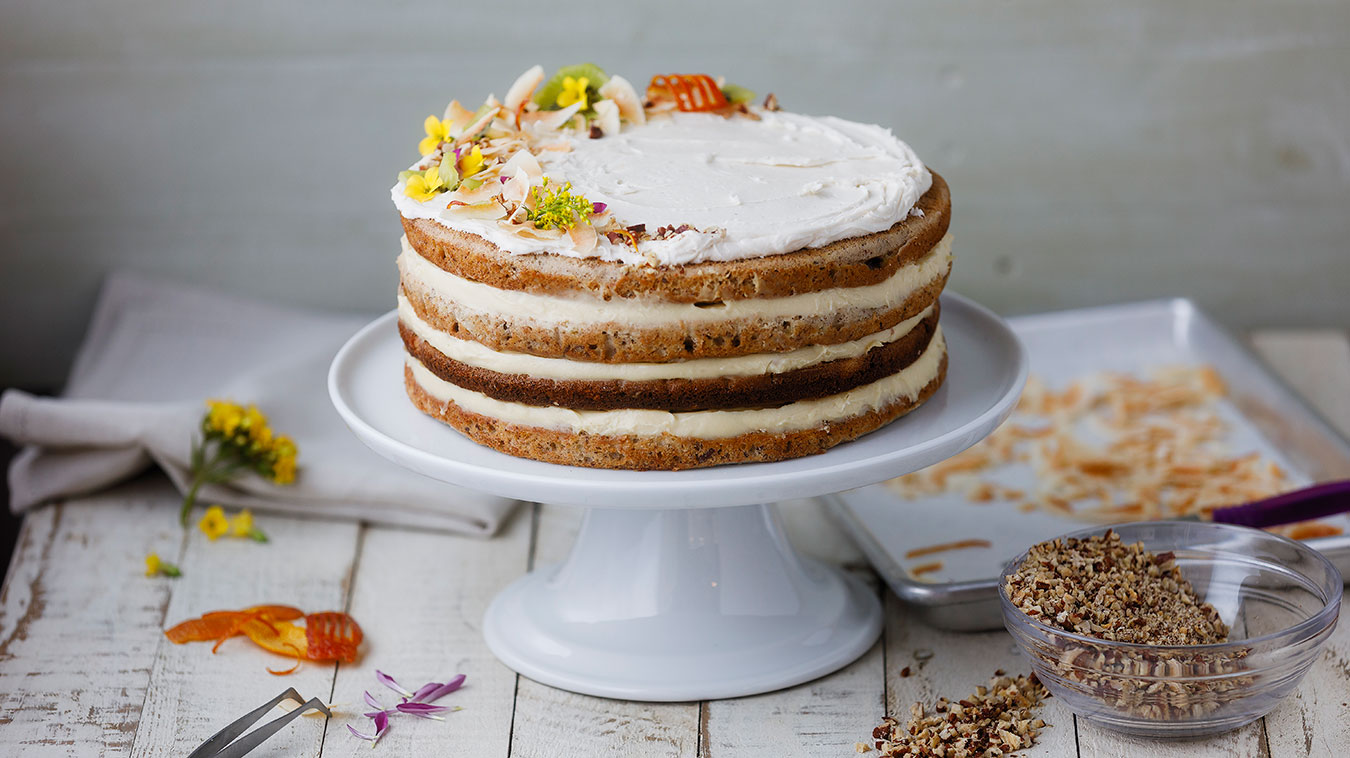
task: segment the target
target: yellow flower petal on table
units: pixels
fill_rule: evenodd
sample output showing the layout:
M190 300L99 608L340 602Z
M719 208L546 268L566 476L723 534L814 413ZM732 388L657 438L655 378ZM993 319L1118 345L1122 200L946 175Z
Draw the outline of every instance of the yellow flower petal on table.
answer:
M146 577L163 576L174 578L181 576L181 572L176 565L161 560L157 553L148 553L145 559L146 567Z
M209 507L199 523L199 529L212 541L227 533L231 528L222 508L218 505Z
M249 509L243 509L235 516L229 519L230 530L231 536L248 538L254 530L254 523L252 514Z
M484 161L480 146L475 145L471 151L460 158L459 163L459 175L462 177L468 177L482 170Z
M589 77L582 77L576 78L569 76L563 78L563 87L557 98L556 103L558 107L563 108L579 102L583 111L588 105L587 88L590 82Z
M451 125L448 121L444 121L431 114L424 122L424 129L427 135L419 144L419 150L422 155L428 155L438 147L441 142L450 141L451 137Z

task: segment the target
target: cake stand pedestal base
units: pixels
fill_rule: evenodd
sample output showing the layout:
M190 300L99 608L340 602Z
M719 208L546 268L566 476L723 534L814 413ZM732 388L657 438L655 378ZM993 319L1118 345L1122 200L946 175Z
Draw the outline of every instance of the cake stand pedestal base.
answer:
M590 508L570 555L562 565L539 568L509 586L495 598L485 614L484 633L491 651L510 668L542 683L584 694L632 700L683 701L726 698L767 692L814 679L847 665L869 649L881 633L882 613L876 594L858 579L838 569L798 554L786 539L775 505L659 510Z

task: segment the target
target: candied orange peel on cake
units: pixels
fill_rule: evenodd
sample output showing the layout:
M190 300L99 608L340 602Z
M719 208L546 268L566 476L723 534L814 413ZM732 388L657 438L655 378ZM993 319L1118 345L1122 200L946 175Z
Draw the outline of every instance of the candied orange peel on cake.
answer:
M261 605L235 611L213 611L177 624L165 632L167 638L176 644L191 642L214 642L213 653L228 639L242 634L264 650L296 659L296 666L284 671L267 670L275 674L291 673L304 660L319 662L339 661L349 663L354 662L364 637L360 625L346 613L331 611L307 614L293 607L277 605Z

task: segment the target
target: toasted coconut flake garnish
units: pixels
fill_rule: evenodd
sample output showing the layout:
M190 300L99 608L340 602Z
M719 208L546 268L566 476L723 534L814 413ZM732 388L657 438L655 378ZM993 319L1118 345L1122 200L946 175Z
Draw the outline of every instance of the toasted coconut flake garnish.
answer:
M505 218L507 214L505 207L495 197L485 201L471 204L467 204L453 200L447 210L447 214L451 217L462 219L472 218L479 219L496 220Z
M529 174L523 166L517 166L514 174L503 184L501 196L504 201L521 205L529 195L530 189L533 183Z
M558 241L567 236L566 231L562 229L540 229L528 224L515 224L500 220L499 227L525 239L545 241Z
M596 115L596 119L592 129L598 128L603 136L610 136L618 134L620 130L620 110L615 101L606 99L595 102L592 107Z
M454 146L459 146L473 139L491 123L496 116L498 111L497 107L489 107L486 112L462 131L455 141Z
M536 182L542 178L544 172L538 161L529 150L517 150L506 162L503 166L500 173L505 176L515 176L519 170L523 170L528 179L532 182Z
M577 102L559 110L549 111L539 111L521 114L521 127L536 134L558 130L569 122L581 110L581 103Z
M491 178L472 188L463 183L453 192L446 196L450 201L468 205L479 204L495 197L501 193L501 183L495 178Z
M457 133L461 133L463 128L473 122L474 118L474 112L465 108L456 100L452 100L444 111L443 121L448 122Z
M502 102L503 107L512 114L514 122L518 125L520 116L539 84L545 79L544 69L540 65L536 65L520 75L507 92Z
M598 239L598 235L594 227L588 224L579 224L568 229L568 234L576 251L584 255L594 250L597 245Z
M646 114L638 95L630 82L618 75L613 75L598 91L602 97L612 100L618 107L619 115L622 119L634 124L641 125L646 123Z
M1147 380L1114 372L1075 380L1057 393L1035 378L1029 381L1014 418L980 444L947 461L888 483L905 497L924 497L946 492L961 492L974 502L1005 502L1093 522L1168 518L1196 514L1277 494L1292 486L1281 469L1255 452L1232 456L1224 447L1228 428L1218 406L1227 388L1213 367L1180 366L1155 370ZM1000 468L1015 464L1029 465L1035 473L1036 491L1025 493L1005 487L989 477Z

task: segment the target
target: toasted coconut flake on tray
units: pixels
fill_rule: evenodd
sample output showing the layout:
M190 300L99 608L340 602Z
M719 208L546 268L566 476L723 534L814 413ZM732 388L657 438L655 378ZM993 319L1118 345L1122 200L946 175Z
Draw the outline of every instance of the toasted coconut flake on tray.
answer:
M1268 497L1293 487L1281 466L1255 452L1232 453L1225 442L1230 428L1219 410L1227 386L1210 366L1172 366L1153 370L1146 379L1114 372L1081 377L1056 392L1034 376L1029 382L1014 416L983 442L946 461L886 483L907 499L956 492L977 503L1008 502L1023 512L1036 509L1091 522L1112 522L1172 518L1195 514L1208 515L1213 509ZM1036 479L1033 491L1025 492L1005 486L996 477L1001 468L1019 464L1031 467ZM1319 523L1283 527L1276 531L1301 537L1340 534L1340 527Z

